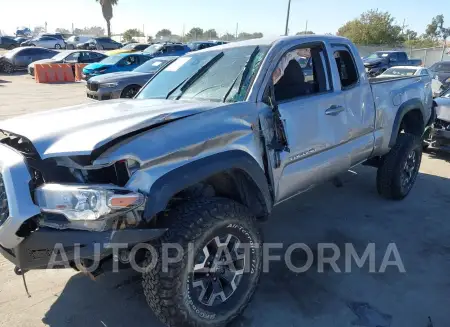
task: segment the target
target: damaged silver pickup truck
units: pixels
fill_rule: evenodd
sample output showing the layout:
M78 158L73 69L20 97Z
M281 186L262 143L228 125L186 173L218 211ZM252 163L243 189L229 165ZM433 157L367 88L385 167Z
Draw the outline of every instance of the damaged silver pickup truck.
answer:
M379 193L389 199L399 200L407 196L416 181L422 157L422 137L425 127L431 123L433 100L429 80L421 76L370 81L355 46L345 38L313 35L253 40L228 44L188 54L179 58L156 74L134 99L109 101L66 108L14 118L0 123L0 129L4 135L0 145L0 245L1 253L17 266L17 272L22 274L29 270L47 268L57 246L65 251L67 265L79 269L90 267L95 257L96 245L100 244L100 266L90 274L95 275L112 262L123 265L137 261L143 268L143 289L149 305L167 326L224 326L243 311L253 294L262 272L262 239L257 222L269 216L272 208L320 183L332 180L353 166L363 163L377 168L376 186ZM132 260L131 256L136 244L153 244L155 251L146 251ZM165 260L165 244L177 244L181 249L181 257L170 252L170 260ZM312 67L306 80L299 58L311 57ZM117 253L109 245L122 244Z

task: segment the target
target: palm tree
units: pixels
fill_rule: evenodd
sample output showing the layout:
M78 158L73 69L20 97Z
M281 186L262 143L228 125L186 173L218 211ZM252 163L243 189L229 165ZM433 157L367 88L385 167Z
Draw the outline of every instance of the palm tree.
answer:
M113 17L113 10L112 6L117 5L118 0L95 0L95 1L100 3L102 10L103 16L106 21L107 25L107 31L109 38L111 35L110 21Z

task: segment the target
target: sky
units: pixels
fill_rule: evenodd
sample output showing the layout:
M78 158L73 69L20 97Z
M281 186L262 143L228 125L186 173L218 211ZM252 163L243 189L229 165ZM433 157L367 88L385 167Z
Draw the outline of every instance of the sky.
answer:
M168 28L175 34L182 34L184 26L186 33L193 27L199 27L205 29L214 28L220 34L235 33L237 23L239 32L261 32L268 36L275 36L284 34L287 7L288 0L129 0L119 0L118 5L114 7L114 17L111 22L112 32L118 34L129 28L137 28L144 31L146 35L153 35L161 29ZM291 15L289 29L290 34L305 30L306 22L309 29L317 34L335 33L344 23L357 17L363 12L370 9L377 9L390 12L396 19L397 24L401 25L405 22L408 28L423 33L431 18L441 13L448 13L447 22L450 27L450 3L446 0L419 1L415 0L405 2L400 0L308 0L292 0ZM24 26L28 27L43 26L47 22L47 32L52 32L59 27L71 30L73 24L75 28L94 25L106 27L99 4L93 0L0 0L0 7L3 13L0 17L0 30L5 34L13 34L17 27ZM14 13L9 16L4 13Z

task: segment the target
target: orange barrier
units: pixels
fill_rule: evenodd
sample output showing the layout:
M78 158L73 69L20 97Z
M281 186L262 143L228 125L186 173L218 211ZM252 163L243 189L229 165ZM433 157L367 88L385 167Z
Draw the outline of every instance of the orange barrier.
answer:
M65 82L73 82L75 81L73 72L71 64L35 64L35 79L37 83L44 83Z
M89 64L75 64L75 81L81 81L82 79L82 71L84 67L88 65Z

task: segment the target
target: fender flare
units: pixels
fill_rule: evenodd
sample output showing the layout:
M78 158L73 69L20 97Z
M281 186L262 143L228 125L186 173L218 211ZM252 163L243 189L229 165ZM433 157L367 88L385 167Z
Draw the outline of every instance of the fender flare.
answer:
M418 108L423 114L423 104L421 100L417 98L413 98L401 104L397 112L394 122L390 139L389 146L391 148L395 145L400 128L401 123L405 115L409 112L413 110L417 110Z
M144 219L149 220L155 215L165 209L170 199L176 194L184 189L221 172L233 169L238 169L245 172L259 189L263 197L266 211L270 213L272 206L272 200L267 179L263 170L252 156L245 152L240 150L230 150L197 160L184 165L169 172L162 176L153 183L149 192L147 201L144 212Z

